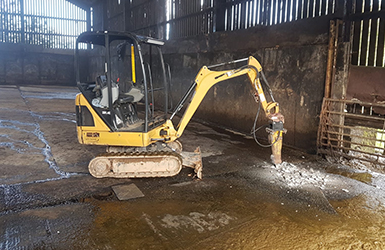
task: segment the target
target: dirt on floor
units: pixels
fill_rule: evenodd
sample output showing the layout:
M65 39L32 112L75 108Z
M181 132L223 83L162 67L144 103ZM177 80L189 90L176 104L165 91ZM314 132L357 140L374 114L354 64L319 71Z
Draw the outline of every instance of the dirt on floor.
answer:
M191 151L200 145L203 157L203 180L198 180L191 169L185 168L176 176L168 178L121 179L96 179L89 175L87 167L89 161L98 154L104 151L104 147L82 145L77 142L74 100L77 88L45 86L0 86L0 249L385 249L384 227L385 223L385 176L371 171L357 171L340 164L330 163L319 157L285 147L283 151L283 164L275 166L270 163L270 149L259 147L251 137L198 122L191 122L181 140L185 150ZM123 201L117 199L112 186L134 184L144 196Z

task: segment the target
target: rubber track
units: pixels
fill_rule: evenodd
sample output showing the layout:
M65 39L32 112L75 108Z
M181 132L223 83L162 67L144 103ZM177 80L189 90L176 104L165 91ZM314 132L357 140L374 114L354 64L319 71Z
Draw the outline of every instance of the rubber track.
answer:
M178 157L182 162L182 156L177 153L174 152L160 151L153 152L149 151L146 151L142 152L134 152L126 153L128 152L122 153L102 153L95 157L111 157L132 156L168 156L172 155Z
M182 156L177 153L173 152L160 151L152 152L148 152L144 151L146 152L132 152L126 153L128 152L122 153L102 153L95 157L94 159L101 158L105 158L109 159L114 158L125 158L146 157L156 156L157 157L171 156L176 157L180 160L180 164L182 165L183 159L182 161ZM111 174L115 172L110 172L108 175L104 176L93 176L99 178L105 177L120 178L125 178L124 175L118 173L114 174ZM148 176L151 177L159 177L155 175L153 176ZM127 176L126 178L133 178L128 176Z

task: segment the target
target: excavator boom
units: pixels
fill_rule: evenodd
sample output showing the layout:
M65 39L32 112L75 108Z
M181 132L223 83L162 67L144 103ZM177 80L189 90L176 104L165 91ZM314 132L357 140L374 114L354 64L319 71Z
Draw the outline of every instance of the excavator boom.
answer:
M221 71L215 71L211 70L206 66L202 67L191 86L175 110L170 119L180 110L187 101L187 97L191 96L190 102L174 132L174 128L171 128L170 135L174 133L174 137L179 138L183 133L186 127L205 96L212 86L220 82L240 76L247 75L250 81L251 85L255 92L254 95L265 113L271 124L267 131L269 134L269 141L272 148L272 160L274 164L281 164L282 135L287 131L283 127L284 119L283 115L279 113L279 104L274 99L270 91L272 101L268 103L262 87L260 78L263 76L262 68L259 62L254 57L250 56L248 59L248 64L238 69Z

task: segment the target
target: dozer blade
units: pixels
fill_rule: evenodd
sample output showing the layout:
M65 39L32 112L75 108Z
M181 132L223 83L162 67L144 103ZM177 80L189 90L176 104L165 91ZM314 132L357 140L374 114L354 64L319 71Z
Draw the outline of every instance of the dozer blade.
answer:
M181 154L183 161L183 166L193 168L196 174L197 178L202 179L202 167L203 167L201 154L200 147L197 147L195 151L193 152L181 152Z
M182 160L179 154L171 152L142 152L140 153L106 153L98 156L89 162L89 171L91 175L97 178L109 177L116 178L133 178L156 177L170 177L178 174L182 168Z

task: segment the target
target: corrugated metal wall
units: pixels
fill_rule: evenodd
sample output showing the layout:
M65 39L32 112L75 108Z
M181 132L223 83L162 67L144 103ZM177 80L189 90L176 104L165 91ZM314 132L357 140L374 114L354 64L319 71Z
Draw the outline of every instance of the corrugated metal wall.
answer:
M344 42L352 41L351 60L352 65L363 66L385 67L385 0L249 0L123 0L119 1L108 1L108 7L104 2L105 7L109 10L108 24L103 29L124 30L164 39L185 38L203 34L208 34L219 31L230 31L244 29L257 26L271 26L303 19L317 18L323 16L329 16L334 19L340 19L344 21L344 26L342 31L345 35ZM123 17L120 21L116 21L118 14Z
M218 31L245 29L259 25L274 25L286 22L332 14L335 12L336 4L336 0L133 0L128 3L130 6L130 23L129 30L147 35L154 35L160 38L167 39L195 36L201 34L207 34Z

